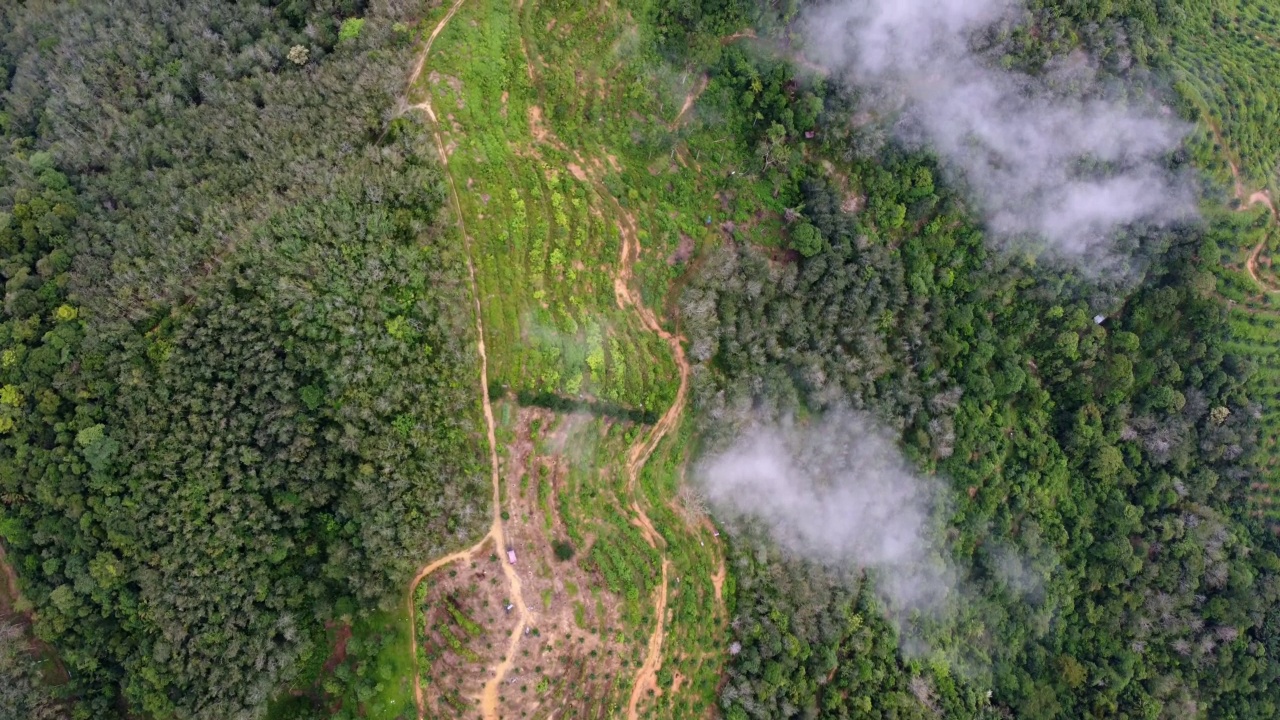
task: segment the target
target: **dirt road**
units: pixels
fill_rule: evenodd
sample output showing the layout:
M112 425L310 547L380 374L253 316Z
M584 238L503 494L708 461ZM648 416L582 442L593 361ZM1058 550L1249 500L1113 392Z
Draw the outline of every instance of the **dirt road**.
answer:
M678 127L688 112L696 101L706 89L709 83L709 77L704 74L698 80L694 87L686 96L679 112L670 127L674 129Z
M1268 238L1264 237L1252 250L1246 262L1246 269L1251 278L1263 289L1274 292L1280 292L1280 287L1269 281L1265 281L1258 275L1257 268L1259 256L1266 246ZM1247 210L1258 204L1263 204L1270 210L1273 220L1280 225L1280 216L1272 199L1269 192L1264 189L1253 193L1246 199L1241 197L1243 204L1241 210Z
M619 267L614 283L615 295L619 308L632 310L645 328L656 334L670 346L679 374L679 383L675 399L642 442L634 446L628 456L627 471L627 491L631 498L631 506L650 544L661 551L666 546L646 513L636 491L639 472L663 438L678 426L686 404L690 367L679 338L663 329L653 311L644 305L638 292L631 288L635 262L641 253L637 230L633 219L614 201L620 222L620 230L623 239ZM644 693L656 685L656 673L662 663L661 657L667 601L669 561L663 553L661 583L654 595L655 626L649 640L646 656L633 682L628 705L628 720L638 719L638 704ZM601 197L613 197L601 188Z
M1280 227L1280 215L1268 190L1263 189L1250 193L1242 180L1238 162L1230 153L1220 129L1213 121L1207 120L1210 131L1214 137L1218 146L1222 148L1227 160L1233 183L1235 197L1241 203L1240 210L1245 212L1258 204L1264 204L1270 211L1273 219ZM1246 270L1255 283L1265 291L1280 292L1280 288L1273 283L1263 280L1257 273L1258 258L1266 246L1267 238L1264 237L1251 251L1246 261ZM1203 114L1208 119L1207 109Z
M618 270L614 280L615 295L619 308L632 311L646 330L656 334L670 346L679 375L679 385L673 402L645 437L630 450L627 457L627 491L632 511L648 542L662 553L661 583L654 594L655 627L650 637L645 658L636 676L628 706L628 719L638 718L638 704L645 692L656 685L656 671L661 667L670 562L664 553L665 542L652 523L637 492L638 479L641 469L664 438L679 425L687 400L690 369L680 338L664 330L654 312L644 305L638 291L631 289L635 261L640 257L641 249L634 220L597 181L598 197L612 199L618 212L623 239ZM488 540L493 540L499 549L505 545L500 512L500 483L494 420L488 392L487 359L484 342L484 332L470 238L467 234L454 178L447 171L449 154L429 96L414 107L423 111L431 123L434 137L449 183L452 202L467 251L469 277L475 308L478 353L481 360L481 383L492 470L494 519L488 534L473 548L438 560L424 567L410 587L410 611L413 618L412 596L417 585L431 573L456 560L467 558ZM482 692L481 713L486 720L497 719L498 690L514 659L519 640L529 621L529 614L522 597L520 580L510 565L503 564L519 619L510 639L504 660L494 669ZM456 13L464 0L457 0L430 35L410 79L411 87L425 68L432 44ZM719 600L723 581L723 563L713 583ZM696 92L687 99L676 122L689 110L697 96ZM420 717L425 711L420 688L415 676ZM417 664L416 643L413 658ZM705 77L698 90L705 88Z
M448 171L448 152L428 94L424 101L413 107L424 111L431 123L433 134L449 186L453 208L466 251L469 285L473 299L478 354L480 361L480 384L491 466L492 502L492 521L488 533L472 548L437 560L425 566L415 577L408 590L409 618L414 639L411 644L415 672L414 685L419 718L425 718L425 706L418 668L414 594L419 584L431 573L454 561L468 558L491 539L499 553L506 545L501 515L501 489L500 466L497 452L496 425L488 389L487 358L483 320L471 244L454 179ZM523 597L520 578L512 564L502 562L502 567L518 619L510 637L504 660L494 668L481 694L481 712L485 720L498 720L498 690L503 678L513 662L516 646L530 620L530 614ZM425 67L432 44L457 12L465 0L457 0L430 35L408 82L410 90Z
M667 597L669 561L664 556L661 567L662 581L656 594L655 605L656 615L655 628L649 639L645 658L635 677L628 705L628 718L633 720L638 717L638 704L645 691L656 687L656 674L661 665L661 652L663 643Z

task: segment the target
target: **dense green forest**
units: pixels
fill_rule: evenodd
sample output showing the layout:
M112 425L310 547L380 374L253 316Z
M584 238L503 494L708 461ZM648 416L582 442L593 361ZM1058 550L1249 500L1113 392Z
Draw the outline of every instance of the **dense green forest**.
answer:
M36 1L0 10L4 95L0 238L5 284L0 455L0 531L38 618L37 633L57 648L69 677L56 691L73 700L74 716L255 717L283 683L312 671L330 653L326 624L351 622L397 603L421 559L473 536L485 517L485 491L476 432L475 378L461 256L435 229L444 194L422 126L391 117L410 56L411 3L374 10L361 3L140 3L126 7Z
M740 244L713 251L699 277L682 295L681 316L696 361L694 400L708 450L726 445L742 425L772 415L817 414L852 403L898 431L915 463L948 483L956 500L941 520L966 591L944 617L916 616L905 629L884 622L873 579L791 557L749 526L738 528L730 553L737 584L734 652L720 701L725 717L1273 717L1280 707L1276 691L1280 549L1272 533L1245 513L1256 472L1260 407L1246 392L1255 368L1248 358L1231 354L1227 307L1213 291L1220 242L1237 242L1213 224L1193 223L1160 233L1135 227L1118 240L1142 279L1099 279L1071 268L990 251L963 198L948 187L932 157L897 147L883 129L847 125L855 90L808 82L791 64L734 48L718 53L704 100L744 138L788 213L791 259ZM1013 65L1031 69L1082 45L1104 60L1103 72L1122 78L1149 56L1146 43L1171 42L1150 4L1043 3L1033 17L1035 30L1005 37L1003 51ZM799 139L815 104L821 108L819 152ZM785 19L766 12L756 23L781 35ZM1015 579L1004 566L1012 553L1022 564ZM1206 183L1207 200L1220 201L1222 191Z
M813 257L781 268L752 251L726 251L686 297L684 319L708 367L694 397L707 417L740 420L743 407L822 409L846 401L870 409L902 434L920 466L936 470L956 491L951 546L975 590L949 624L922 629L935 653L901 669L869 665L870 627L850 621L859 596L822 570L775 569L750 539L743 539L736 562L742 653L736 657L723 703L729 716L789 717L818 706L835 715L892 717L896 705L925 712L904 690L909 679L922 677L939 709L971 717L987 708L984 690L1019 717L1139 717L1149 710L1180 718L1196 702L1213 716L1268 717L1275 712L1275 602L1280 591L1280 563L1272 534L1238 514L1251 476L1239 461L1256 442L1250 403L1241 390L1245 369L1223 353L1223 308L1195 292L1197 235L1179 238L1165 254L1165 263L1182 269L1156 271L1101 327L1092 320L1099 298L1084 284L986 254L979 235L945 210L949 200L930 195L912 203L929 232L907 238L842 216L830 188L816 178L805 183L806 207L828 246ZM999 566L1010 543L1024 559L1043 596L1030 603ZM890 202L907 200L898 172L876 187ZM947 676L947 657L981 673L963 680ZM843 594L844 600L807 607L813 592ZM874 715L864 699L878 698Z

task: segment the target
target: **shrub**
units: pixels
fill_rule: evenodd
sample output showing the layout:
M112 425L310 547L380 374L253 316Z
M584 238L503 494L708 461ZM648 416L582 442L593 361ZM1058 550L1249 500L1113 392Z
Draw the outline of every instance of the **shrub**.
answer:
M817 227L807 222L803 222L794 229L791 234L791 247L805 257L812 257L822 251L824 244L823 237Z
M561 561L567 561L573 558L574 552L573 546L567 540L558 540L553 543L553 551L556 558Z
M342 22L339 32L339 41L343 42L355 39L360 33L365 22L364 18L348 18Z

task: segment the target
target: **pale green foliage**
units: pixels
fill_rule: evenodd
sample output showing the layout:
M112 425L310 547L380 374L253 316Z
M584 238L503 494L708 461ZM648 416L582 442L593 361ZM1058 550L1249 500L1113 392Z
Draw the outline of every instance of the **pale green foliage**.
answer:
M348 18L343 21L340 27L339 34L339 41L343 42L352 40L359 36L365 22L364 18Z

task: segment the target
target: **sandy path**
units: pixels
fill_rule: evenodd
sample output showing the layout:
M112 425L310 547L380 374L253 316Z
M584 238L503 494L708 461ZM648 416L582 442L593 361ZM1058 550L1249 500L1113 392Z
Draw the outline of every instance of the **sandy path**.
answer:
M1258 259L1261 253L1265 248L1268 238L1264 237L1252 250L1246 262L1246 269L1251 278L1261 287L1265 290L1276 292L1280 290L1273 282L1262 280L1257 271ZM1280 216L1272 199L1269 192L1265 190L1253 192L1247 199L1240 197L1244 203L1241 209L1243 211L1247 210L1258 204L1263 204L1270 210L1273 220L1280 224Z
M623 239L619 267L614 283L616 301L621 309L631 308L646 329L656 334L669 345L679 372L679 386L673 403L654 426L644 441L634 446L628 455L628 492L632 497L631 507L651 546L658 548L665 546L636 495L636 487L640 470L664 437L678 426L686 403L690 370L680 339L662 328L653 311L644 305L638 291L632 291L631 284L635 263L641 251L634 221L614 199L615 207L621 219L620 230ZM654 598L655 612L655 626L649 640L646 656L634 679L628 705L628 720L638 720L638 704L646 691L656 686L656 672L660 668L667 600L669 560L664 555L662 561L662 579ZM601 188L600 197L613 198Z
M1263 189L1250 193L1245 186L1240 173L1238 161L1232 156L1219 127L1209 119L1208 111L1202 111L1211 133L1226 156L1233 182L1235 198L1241 203L1240 211L1246 211L1258 204L1264 204L1270 211L1274 221L1280 226L1280 216L1268 190ZM1262 279L1257 272L1258 259L1265 246L1268 239L1264 237L1252 250L1246 261L1246 270L1255 283L1265 291L1280 292L1280 287Z
M473 262L470 256L471 247L469 237L465 243L468 253L468 268L475 309L479 353L481 360L481 381L483 408L486 421L491 463L491 475L493 495L493 518L488 537L494 541L499 556L506 546L501 515L501 486L500 467L497 454L496 427L488 392L487 361L478 289ZM481 712L485 720L498 720L498 689L503 678L513 663L517 645L525 627L529 624L530 615L523 598L521 581L513 565L503 560L501 564L510 588L510 601L515 605L518 621L511 634L504 660L494 668L492 677L484 687L481 698ZM449 175L449 182L463 235L467 238L457 194L453 179ZM437 142L443 157L443 144L437 129Z
M709 77L705 74L700 77L695 86L686 96L679 112L671 124L671 128L674 129L678 127L687 113L696 101L706 89L709 83Z
M454 4L433 30L424 46L423 50L412 72L408 81L408 89L410 89L420 76L426 62L428 55L435 40L454 16L465 0L457 0ZM408 93L406 90L406 97Z
M725 612L723 594L723 586L727 576L727 570L725 554L722 550L719 554L719 562L717 570L711 578L717 604L723 616ZM707 531L715 538L719 537L718 532L709 517L703 515L702 524Z
M656 674L662 663L661 656L664 633L668 585L667 581L669 562L664 556L662 563L662 580L655 597L655 628L649 639L645 658L635 677L628 705L627 715L630 720L635 720L638 716L637 708L644 691L656 687Z
M669 560L665 555L666 541L656 529L636 493L639 473L659 444L680 422L687 400L690 366L685 355L681 338L665 330L652 310L644 305L641 295L631 287L635 263L642 252L634 219L596 178L591 178L597 196L612 203L619 219L619 228L622 238L618 270L614 279L615 299L619 308L632 311L645 329L656 334L670 347L679 375L678 389L673 402L641 442L633 445L627 456L627 491L634 516L631 523L640 529L647 543L661 553L662 563L661 582L654 594L655 626L648 642L646 656L634 679L628 705L628 720L637 720L639 702L647 690L656 686L656 672L661 668L665 618L667 605ZM568 171L576 177L586 174L582 169L586 164L548 132L534 133L536 141L550 144L574 155L578 162L569 164ZM718 599L725 574L722 557L719 571L712 579ZM682 114L693 104L695 97L686 100ZM531 126L541 119L532 115Z
M482 313L470 240L454 180L448 169L448 152L428 94L426 99L414 107L425 111L432 125L433 134L449 186L453 206L466 251L469 283L473 301L478 353L480 360L480 383L491 465L492 503L492 521L488 533L472 548L444 557L425 566L414 579L408 590L409 615L413 640L411 646L415 669L414 686L419 718L425 718L425 706L418 667L414 594L417 587L430 573L454 561L467 558L491 539L500 555L506 544L501 516L501 488L500 467L497 452L496 425L488 390L487 357ZM493 670L493 674L482 690L481 713L486 720L498 720L498 687L513 661L517 644L531 617L523 598L520 578L511 564L504 561L501 565L510 589L510 598L516 609L518 621L510 637L505 658ZM460 8L464 0L457 0L430 35L409 80L409 88L415 83L425 66L428 55L435 40Z
M456 561L469 559L476 550L490 537L486 535L478 544L465 550L456 552L441 558L422 568L410 583L406 601L407 612L410 623L411 655L413 661L414 679L414 691L415 701L420 719L425 717L425 700L421 683L416 641L417 637L415 592L420 583L429 575L444 566Z

